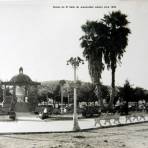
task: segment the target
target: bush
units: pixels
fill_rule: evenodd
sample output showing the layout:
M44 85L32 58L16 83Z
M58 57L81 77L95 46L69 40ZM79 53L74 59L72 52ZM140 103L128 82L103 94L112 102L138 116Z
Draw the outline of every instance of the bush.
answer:
M52 113L57 115L61 114L61 110L57 108L54 108Z
M100 113L100 108L97 106L85 106L82 110L82 116L87 118L97 116L99 116L101 112Z

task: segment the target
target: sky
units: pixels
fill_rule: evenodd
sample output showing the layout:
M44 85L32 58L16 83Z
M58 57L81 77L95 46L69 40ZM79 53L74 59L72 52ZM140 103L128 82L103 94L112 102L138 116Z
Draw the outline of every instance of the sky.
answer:
M103 16L103 15L113 11L119 10L123 13L127 14L130 22L129 27L132 33L129 37L129 41L121 65L118 65L116 72L116 85L122 86L127 78L133 86L144 87L142 88L148 89L148 79L147 81L148 71L147 65L148 61L147 36L148 31L147 29L148 23L147 19L148 13L148 2L145 0L85 0L81 1L77 0L8 0L0 0L0 73L0 79L3 81L9 81L14 75L18 74L19 67L23 66L24 73L30 76L32 80L37 81L59 80L64 79L69 80L73 80L73 70L71 66L66 66L66 61L71 57L79 56L85 60L82 54L83 50L80 46L80 41L79 39L83 34L81 27L88 20L100 20ZM84 65L80 65L77 71L77 78L82 81L90 82L91 80L88 71L87 60ZM111 85L111 71L103 70L101 82L105 85ZM80 8L82 6L94 6L92 7L99 6L99 8ZM70 8L71 5L75 7L79 6L79 8ZM111 8L111 6L115 6L117 8ZM61 8L67 6L69 8ZM52 7L60 7L60 8L54 8Z

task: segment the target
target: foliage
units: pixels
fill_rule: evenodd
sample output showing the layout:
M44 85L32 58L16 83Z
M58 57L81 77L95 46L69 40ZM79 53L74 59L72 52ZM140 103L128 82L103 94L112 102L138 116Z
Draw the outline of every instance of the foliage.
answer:
M63 85L67 82L64 80L60 80L59 82L60 86L65 86Z
M38 102L39 102L37 98L37 93L38 91L36 87L32 86L31 85L28 95L28 101L30 108L31 111L34 111L36 106L37 106Z
M130 29L128 28L127 27L128 23L129 23L127 19L127 15L123 14L119 11L114 12L113 10L113 12L108 14L109 15L104 15L104 16L102 20L103 24L104 24L107 26L108 30L106 43L105 48L106 48L104 56L105 62L108 65L106 66L112 70L112 94L110 102L111 107L113 102L114 101L115 91L115 73L117 65L117 63L121 63L121 58L122 58L125 51L125 49L128 44L128 34L130 33Z
M95 21L87 21L86 24L81 27L84 34L80 39L82 41L81 43L81 47L84 48L83 54L86 59L88 62L89 73L91 77L93 83L100 83L101 74L104 69L104 65L102 61L102 57L104 52L104 45L106 40L107 26L102 23Z
M106 44L108 30L107 26L102 23L103 22L91 21L87 21L85 25L82 25L82 30L84 33L84 35L80 38L81 42L81 47L84 48L83 54L86 59L88 62L88 67L90 76L93 83L96 84L96 93L98 98L98 102L99 100L103 109L103 102L101 96L101 84L100 80L101 78L101 74L104 69L103 59L103 55L105 51L104 45Z
M127 37L130 32L130 31L127 27L128 23L127 19L127 15L123 14L119 11L114 12L107 14L109 15L104 15L103 20L102 18L99 22L97 21L87 21L86 24L82 26L82 29L85 34L79 39L82 40L81 45L82 48L84 48L83 54L86 59L87 61L88 59L88 65L89 73L91 77L93 83L98 84L97 87L98 91L97 93L100 100L102 101L101 97L100 84L101 74L104 69L104 65L107 64L107 68L112 70L112 96L110 101L110 105L111 107L114 100L115 92L115 73L118 61L120 63L121 63L121 59L128 43L128 39ZM104 57L105 64L103 63L103 59ZM103 105L102 102L101 105Z
M119 95L121 99L122 98L124 101L128 102L132 100L133 94L133 89L131 85L128 80L126 80L124 86L121 88L120 89Z
M147 101L148 101L148 91L143 89L139 87L133 88L131 84L129 82L129 86L127 84L128 81L126 81L123 87L120 87L116 88L116 96L114 100L115 103L119 98L125 98L126 95L126 92L128 92L129 87L130 85L130 88L131 92L129 94L131 93L131 95L127 95L131 97L126 97L129 101L137 101L143 98L144 99ZM78 102L92 102L97 101L97 98L95 94L95 85L91 83L83 82L77 82L79 83L77 91ZM46 95L50 98L56 101L56 103L60 102L60 88L59 81L51 81L44 83L39 87L38 94L47 94L42 96L48 97ZM64 103L67 103L68 94L69 95L70 101L70 103L73 103L73 89L74 83L71 81L64 80L67 82L65 83L63 90L63 94L64 98L63 99ZM101 92L102 98L109 102L110 96L111 87L109 86L101 85ZM66 85L67 84L69 85ZM54 91L51 91L52 90Z
M0 88L0 102L4 101L3 100L3 94L2 85Z
M102 98L106 100L106 102L109 102L110 98L110 87L109 86L101 85L101 92Z
M45 88L40 88L38 92L38 98L39 102L46 101L47 101L48 94L48 90Z
M119 92L118 95L120 99L121 97L124 101L131 102L138 102L140 100L146 100L144 101L148 102L148 90L146 90L140 87L137 87L133 88L131 84L130 84L128 80L126 80L124 86L119 88Z
M94 102L97 101L97 98L94 91L95 90L95 86L93 84L89 83L84 83L86 84L81 85L78 91L78 101L81 102L88 102L86 103L90 102Z
M145 90L143 88L137 87L133 90L134 94L133 92L134 100L135 101L139 102L137 101L141 100L148 100L147 96L148 98L148 96L145 92Z

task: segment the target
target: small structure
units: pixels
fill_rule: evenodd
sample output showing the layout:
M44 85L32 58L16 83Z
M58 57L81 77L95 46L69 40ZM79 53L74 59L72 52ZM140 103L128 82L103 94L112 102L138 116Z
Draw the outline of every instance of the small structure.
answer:
M2 82L3 87L4 85L3 94L3 101L5 101L8 97L6 95L6 87L9 86L11 87L11 94L13 102L15 102L15 105L13 105L14 107L14 111L21 112L28 112L29 110L29 103L28 103L30 87L33 86L36 88L35 90L37 91L37 86L41 84L41 83L33 81L31 79L29 76L23 73L23 69L21 66L19 69L19 74L15 76L12 77L10 81L4 82ZM35 93L36 96L36 100L37 98L37 92Z

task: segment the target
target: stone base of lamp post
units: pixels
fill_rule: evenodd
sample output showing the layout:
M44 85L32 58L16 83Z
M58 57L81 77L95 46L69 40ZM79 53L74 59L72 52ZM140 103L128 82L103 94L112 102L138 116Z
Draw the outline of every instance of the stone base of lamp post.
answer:
M73 114L73 131L79 131L80 129L78 122L78 119L77 114Z

